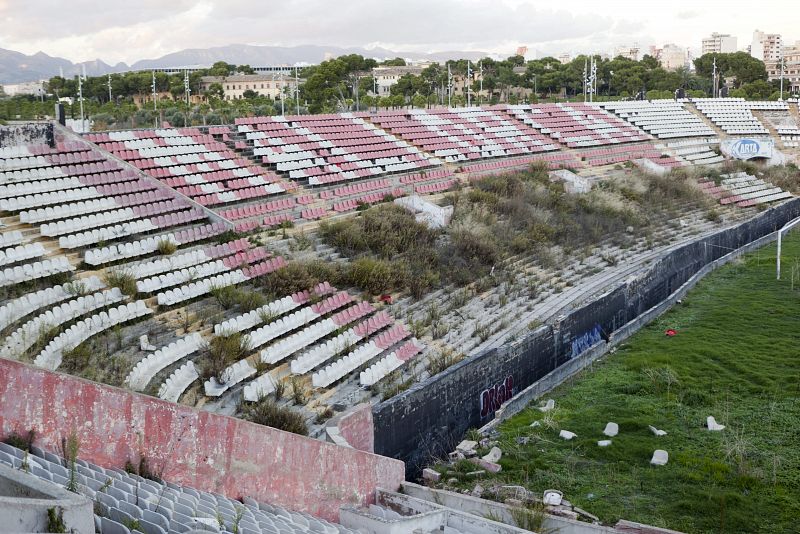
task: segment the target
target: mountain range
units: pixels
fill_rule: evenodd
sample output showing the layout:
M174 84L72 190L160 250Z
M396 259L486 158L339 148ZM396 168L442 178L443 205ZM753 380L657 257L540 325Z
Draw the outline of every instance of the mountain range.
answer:
M218 60L239 65L246 64L253 66L316 64L330 58L348 54L356 54L380 60L397 57L414 60L442 61L459 58L476 60L489 54L478 51L447 51L424 53L394 51L383 48L344 47L309 45L287 47L232 44L227 46L199 49L187 49L165 55L159 58L139 60L130 65L121 62L112 66L99 59L78 63L59 57L53 57L41 52L31 55L0 48L0 84L9 84L47 79L62 73L66 77L72 77L85 70L87 75L94 76L118 72L176 67L208 67Z

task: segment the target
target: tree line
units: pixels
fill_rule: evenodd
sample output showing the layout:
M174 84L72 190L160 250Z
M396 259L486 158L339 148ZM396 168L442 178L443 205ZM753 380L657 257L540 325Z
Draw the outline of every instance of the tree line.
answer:
M404 74L390 89L389 96L374 95L375 81L372 70L378 66L401 67L406 64L400 57L380 63L353 53L300 69L299 95L288 88L278 102L249 90L241 100L222 99L222 88L213 85L203 94L200 90L200 77L255 73L251 66L217 62L208 69L189 73L189 86L193 95L201 95L201 102L185 103L185 75L145 71L116 74L109 76L89 77L82 82L85 114L95 122L96 127L149 127L164 119L177 126L228 123L238 117L280 114L282 105L285 113L326 113L342 111L449 105L465 106L470 94L472 105L583 99L585 68L592 58L581 55L564 64L552 56L528 61L521 56L512 56L504 60L485 58L475 62L462 59L430 64L418 74ZM647 55L638 61L623 57L607 58L596 56L596 100L630 98L642 91L650 99L673 97L676 89L683 88L691 98L711 96L713 63L715 59L720 79L730 81L730 96L752 99L778 99L778 81L769 82L764 63L744 52L728 54L706 54L694 60L695 69L665 70L654 57ZM47 97L20 96L0 99L0 119L32 119L52 115L54 102L59 98L72 97L73 103L67 106L67 116L79 118L78 79L56 76L46 82ZM154 107L151 98L154 78L156 92L163 96Z

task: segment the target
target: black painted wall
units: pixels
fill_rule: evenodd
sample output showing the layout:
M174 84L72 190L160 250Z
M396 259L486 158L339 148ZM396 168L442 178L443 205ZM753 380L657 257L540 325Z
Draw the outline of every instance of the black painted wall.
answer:
M481 392L502 383L511 375L516 394L571 358L573 340L600 325L605 332L610 333L664 300L704 266L735 249L777 230L787 222L800 215L800 199L795 199L764 212L750 221L677 248L653 264L645 275L621 284L594 301L568 314L553 324L542 327L521 340L475 355L373 408L376 453L405 460L408 477L416 477L421 469L435 457L441 457L452 450L468 429L481 426L491 418L492 412L481 418Z

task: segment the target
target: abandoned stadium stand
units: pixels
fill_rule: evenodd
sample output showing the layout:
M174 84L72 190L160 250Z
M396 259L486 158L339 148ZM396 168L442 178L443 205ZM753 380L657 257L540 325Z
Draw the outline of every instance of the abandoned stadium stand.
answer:
M778 101L746 101L742 98L720 98L716 99L696 99L692 101L699 111L728 135L743 135L768 136L769 132L763 124L752 114L752 110L788 111L788 103Z
M640 101L612 101L592 104L595 106L609 111L661 140L696 137L709 138L716 138L716 132L707 126L701 118L686 109L683 102L672 100L642 100Z
M668 100L643 100L639 101L616 101L597 103L593 105L612 112L664 142L663 147L672 150L676 160L684 164L699 165L711 165L722 162L724 158L712 148L720 141L715 131L711 128L698 116L687 109L684 101Z
M443 110L409 110L381 112L371 117L372 121L388 131L416 145L426 152L451 163L472 161L482 159L543 153L558 150L558 146L536 131L510 118L501 111L485 108L455 108Z
M738 172L731 174L723 175L719 184L707 179L700 181L700 186L706 193L719 200L722 205L734 204L739 207L748 207L776 202L791 198L792 194L761 179L743 172Z

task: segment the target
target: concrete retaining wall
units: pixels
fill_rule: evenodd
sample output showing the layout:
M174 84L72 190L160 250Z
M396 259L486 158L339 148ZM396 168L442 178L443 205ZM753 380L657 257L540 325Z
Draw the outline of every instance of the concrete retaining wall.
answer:
M60 452L62 439L75 430L80 440L80 457L104 467L122 467L128 459L135 464L144 455L153 469L169 481L223 494L231 498L249 497L337 521L340 504L369 504L377 487L397 489L404 478L404 467L402 462L232 418L198 410L67 375L52 372L0 358L0 435L36 429L36 446Z
M773 233L789 220L800 216L800 199L794 199L763 212L749 221L672 249L653 262L639 275L623 280L593 301L562 315L551 324L541 327L524 338L476 355L374 407L375 453L405 460L409 478L417 476L422 466L452 449L468 428L487 425L501 406L515 395L545 377L538 391L544 391L576 372L598 355L603 336L620 339L663 312L670 304L669 298L695 275L724 256ZM538 390L535 386L529 397L534 399Z

